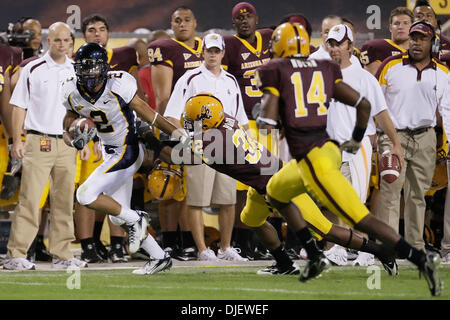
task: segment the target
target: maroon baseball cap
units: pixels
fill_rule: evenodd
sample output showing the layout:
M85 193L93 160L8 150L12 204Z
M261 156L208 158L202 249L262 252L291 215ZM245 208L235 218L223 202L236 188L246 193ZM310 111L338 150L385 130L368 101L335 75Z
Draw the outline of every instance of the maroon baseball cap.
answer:
M424 23L419 23L412 25L412 26L409 31L410 36L413 32L417 32L429 37L433 38L435 35L433 27Z
M232 18L235 19L239 14L248 12L253 14L256 15L257 15L256 10L253 5L247 2L241 2L237 4L236 4L232 10Z

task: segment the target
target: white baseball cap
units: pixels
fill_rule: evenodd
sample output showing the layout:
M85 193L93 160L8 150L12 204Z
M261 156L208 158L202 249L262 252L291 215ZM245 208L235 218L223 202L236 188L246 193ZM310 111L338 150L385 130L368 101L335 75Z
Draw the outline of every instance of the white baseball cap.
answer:
M326 41L332 40L332 39L337 41L340 44L346 40L348 40L352 42L354 41L353 35L351 30L347 25L341 24L339 24L332 27L329 32Z
M207 34L203 39L203 43L206 49L211 49L209 48L216 47L220 49L220 50L224 50L225 48L224 40L222 36L220 34L214 33L209 33L211 34Z

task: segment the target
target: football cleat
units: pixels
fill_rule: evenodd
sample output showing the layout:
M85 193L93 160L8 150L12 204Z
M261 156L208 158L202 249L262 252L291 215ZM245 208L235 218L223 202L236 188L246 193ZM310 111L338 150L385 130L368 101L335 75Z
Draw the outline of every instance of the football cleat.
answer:
M397 276L399 275L399 271L398 266L395 259L393 257L391 261L382 261L380 260L384 268L390 277L391 276Z
M259 275L298 275L300 272L299 266L295 263L289 267L287 268L282 268L275 263L276 264L274 264L263 269L257 271L258 276Z
M166 253L164 258L162 259L151 259L141 268L137 269L133 271L133 274L153 274L166 270L170 269L172 266L172 260L170 256Z
M108 259L108 250L103 244L100 240L95 239L94 241L95 248L98 254L103 260L107 261Z
M110 259L112 263L124 263L128 262L127 258L124 256L124 252L123 247L120 243L116 243L113 247L112 245L111 248L109 252L108 253L109 259Z
M194 247L188 247L181 250L177 250L176 252L172 253L173 254L175 259L182 261L192 261L197 260L197 254L198 256L197 249Z
M105 261L98 253L96 249L95 244L91 244L91 243L87 245L85 249L82 250L81 256L81 260L82 260L88 263L101 263Z
M441 259L438 253L432 252L427 252L426 255L425 261L420 268L420 273L423 274L428 284L432 296L437 296L441 295L443 284L440 275L439 268Z
M321 254L315 258L308 261L300 275L299 281L304 282L317 277L324 271L329 268L331 264L329 260L322 254Z
M139 219L134 223L132 225L128 225L128 232L129 250L130 254L137 252L139 249L143 240L145 239L147 230L148 222L146 213L142 211L136 210L137 214L139 215Z

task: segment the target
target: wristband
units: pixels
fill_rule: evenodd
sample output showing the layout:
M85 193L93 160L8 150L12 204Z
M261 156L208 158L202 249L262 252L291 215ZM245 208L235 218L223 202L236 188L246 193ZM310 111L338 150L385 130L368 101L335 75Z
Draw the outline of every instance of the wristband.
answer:
M360 95L358 100L357 101L354 106L356 108L361 102L365 97L361 95Z
M278 122L274 120L269 118L258 117L257 119L258 121L263 123L266 124L274 126L277 126Z
M357 126L355 126L355 127L352 134L352 138L357 142L361 142L364 137L364 134L366 130L366 128L361 128Z
M99 138L96 134L93 139L92 139L94 143L99 141Z

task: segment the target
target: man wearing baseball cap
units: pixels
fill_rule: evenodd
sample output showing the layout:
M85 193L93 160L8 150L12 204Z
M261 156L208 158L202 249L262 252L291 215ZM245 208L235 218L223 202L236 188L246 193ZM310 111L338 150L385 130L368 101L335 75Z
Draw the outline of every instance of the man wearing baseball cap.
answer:
M369 136L376 135L376 128L373 118L375 118L380 127L388 136L393 143L392 154L396 154L403 162L403 151L397 134L388 113L385 99L380 86L372 74L360 67L359 61L355 65L350 59L354 50L353 43L353 36L351 28L344 24L335 25L329 32L326 41L331 58L339 64L344 81L368 100L371 105L371 114L368 125L361 143L361 147L355 155L344 151L342 153L342 164L340 170L344 176L348 179L359 196L362 203L366 203L371 173L372 147ZM329 104L327 120L327 131L330 137L341 144L350 139L356 118L356 109L334 100ZM340 245L334 245L330 250L324 251L325 257L339 265L347 264L347 252ZM375 264L374 255L360 251L352 265L366 266Z
M186 174L188 216L191 223L191 231L198 250L198 259L213 261L218 259L236 261L246 260L239 255L238 251L231 247L231 239L235 217L236 189L236 181L228 176L218 172L204 164L198 165L185 166ZM221 63L225 53L225 45L223 37L216 33L206 35L203 39L203 63L200 67L187 71L176 83L172 94L168 102L164 115L174 122L179 122L184 111L184 107L188 99L200 93L210 93L220 100L224 108L224 112L236 118L244 127L248 129L248 119L246 115L239 86L234 76L223 69ZM219 206L220 247L216 256L213 250L206 247L204 235L204 228L202 208L210 205L215 204Z
M392 183L388 183L381 179L379 208L377 214L380 219L390 224L393 228L398 230L400 211L400 192L405 184L404 195L405 202L404 215L406 240L418 249L425 249L425 244L423 238L425 211L425 192L430 189L435 166L437 141L435 130L442 132L442 121L438 121L436 114L438 106L440 111L443 93L448 90L447 75L449 71L445 65L432 57L432 44L436 35L432 25L424 21L419 21L412 24L409 30L409 48L407 52L385 59L377 72L377 77L384 93L388 108L395 127L398 133L405 156L405 163L397 180ZM393 147L385 135L380 135L378 142L379 154Z

